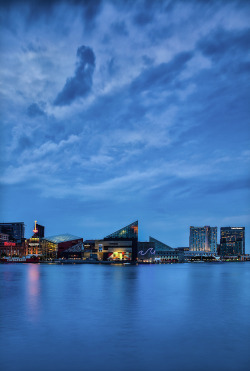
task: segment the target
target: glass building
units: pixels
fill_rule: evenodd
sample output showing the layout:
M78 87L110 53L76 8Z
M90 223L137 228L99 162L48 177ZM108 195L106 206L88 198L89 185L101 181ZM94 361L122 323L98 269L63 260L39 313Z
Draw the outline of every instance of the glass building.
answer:
M220 255L224 256L241 255L245 255L245 227L221 227L220 232Z
M134 239L138 240L138 221L136 221L112 233L104 238L105 239L109 239L113 238L118 239L116 238L123 239Z
M189 246L189 250L202 253L202 252L207 253L217 254L217 227L203 226L205 227L197 227L191 226L190 229Z
M80 237L75 236L70 234L60 234L62 235L58 235L47 237L42 239L42 254L47 261L47 259L51 259L60 258L63 254L63 252L71 247L78 244L83 244L83 239Z
M138 220L108 235L101 240L95 240L95 249L97 252L98 259L106 261L107 260L125 260L123 261L130 260L135 261L137 257L138 232Z
M10 239L14 239L16 242L21 243L24 238L25 230L25 226L24 222L15 222L13 223L0 223L0 233L3 233L9 235Z

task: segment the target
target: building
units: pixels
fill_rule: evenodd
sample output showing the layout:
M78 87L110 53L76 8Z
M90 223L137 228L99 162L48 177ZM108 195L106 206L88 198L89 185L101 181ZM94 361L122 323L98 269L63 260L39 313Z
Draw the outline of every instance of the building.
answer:
M221 227L220 230L220 255L223 256L232 256L245 255L245 227Z
M9 235L9 240L11 240L17 243L22 243L25 233L25 227L24 222L15 222L11 223L0 223L0 233L6 234Z
M42 255L42 239L44 236L45 227L38 224L37 225L37 221L35 221L35 225L33 230L34 234L33 235L30 239L26 239L25 242L25 254L28 255Z
M155 261L168 262L184 262L184 252L180 250L175 249L171 247L152 237L149 237L149 242L154 243L155 249Z
M83 246L82 242L79 243L70 247L62 252L61 251L60 257L63 259L74 259L72 260L78 259L82 259L83 257L84 252L83 251Z
M83 247L84 251L83 255L84 259L93 259L97 260L98 258L98 253L97 255L98 249L99 248L95 248L95 241L97 240L92 240L93 239L89 240L85 240L83 243Z
M45 227L41 225L37 224L37 221L35 221L35 226L33 230L35 236L39 238L43 238L44 236L45 231Z
M138 242L138 251L137 255L138 259L138 262L154 262L155 260L155 243L153 242Z
M138 221L136 221L112 233L105 237L101 240L95 240L95 250L97 254L99 260L103 260L105 261L109 260L120 261L135 261L137 258L138 231Z
M24 241L23 239L21 243L14 242L12 239L10 241L10 236L7 234L0 233L0 257L23 257L25 254L25 248Z
M197 227L191 226L190 228L189 247L189 251L192 255L192 251L193 252L199 255L204 255L217 254L217 227L203 226L205 227Z
M81 244L81 248L83 252L83 238L79 237L69 234L60 234L62 235L57 235L43 238L42 241L42 253L43 257L47 260L59 258L63 257L63 253L68 249L71 248L76 245Z

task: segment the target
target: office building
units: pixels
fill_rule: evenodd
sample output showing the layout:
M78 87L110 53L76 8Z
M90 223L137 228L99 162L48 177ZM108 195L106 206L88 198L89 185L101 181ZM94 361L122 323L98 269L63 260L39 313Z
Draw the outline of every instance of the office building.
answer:
M217 254L217 227L203 226L205 227L196 227L192 226L190 227L189 248L189 252L194 252L202 255Z
M230 256L245 255L245 227L221 227L220 230L220 255L223 256Z
M25 231L25 227L24 222L16 222L12 223L0 223L0 233L7 234L9 235L9 239L16 242L17 243L22 243L23 238L24 240Z

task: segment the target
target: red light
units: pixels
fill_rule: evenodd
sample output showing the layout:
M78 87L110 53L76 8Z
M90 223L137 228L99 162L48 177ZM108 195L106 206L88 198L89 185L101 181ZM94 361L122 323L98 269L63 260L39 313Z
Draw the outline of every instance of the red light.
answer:
M12 242L4 242L4 246L16 246L16 243Z
M38 229L34 229L33 232L36 233L38 232Z

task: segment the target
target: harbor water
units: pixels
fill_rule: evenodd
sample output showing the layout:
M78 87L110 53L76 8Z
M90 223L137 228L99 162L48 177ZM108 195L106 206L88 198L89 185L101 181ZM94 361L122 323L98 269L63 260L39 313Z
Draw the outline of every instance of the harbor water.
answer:
M129 266L32 264L0 264L0 369L4 371L102 371L148 370L189 371L217 370L224 371L248 371L250 367L250 262L240 263L194 263Z

